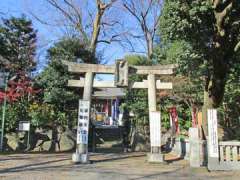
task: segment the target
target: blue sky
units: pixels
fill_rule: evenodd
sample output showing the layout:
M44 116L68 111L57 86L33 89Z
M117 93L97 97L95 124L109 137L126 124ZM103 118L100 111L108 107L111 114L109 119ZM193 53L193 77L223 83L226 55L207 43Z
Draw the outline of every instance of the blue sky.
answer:
M46 49L63 36L63 31L59 27L55 27L44 25L31 16L30 12L32 12L39 15L39 16L48 20L52 18L59 16L53 9L46 9L46 2L43 0L0 0L0 12L7 14L2 17L17 16L21 16L19 15L24 14L32 20L34 27L38 32L38 57L37 57L39 65L38 69L43 69L46 64L46 60L45 55ZM114 43L110 45L102 44L98 46L99 51L105 50L103 52L104 62L105 60L109 64L113 64L116 59L123 58L125 54L130 54L129 50L123 49L118 43ZM134 43L136 50L140 51L144 51L143 47L138 43ZM112 14L116 13L114 9ZM130 23L135 26L133 22ZM128 18L127 16L123 18Z

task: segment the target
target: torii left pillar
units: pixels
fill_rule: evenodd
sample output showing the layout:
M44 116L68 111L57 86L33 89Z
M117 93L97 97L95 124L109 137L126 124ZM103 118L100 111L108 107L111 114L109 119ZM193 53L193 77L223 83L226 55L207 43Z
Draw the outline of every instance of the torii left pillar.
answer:
M157 110L156 93L156 79L155 74L148 74L148 97L149 115L149 119L150 117L150 112L156 112ZM157 146L151 146L151 151L148 155L148 161L151 162L163 162L164 160L163 154L161 152L161 145ZM161 136L161 129L159 129L160 133ZM161 141L161 137L159 137L160 139ZM160 121L162 120L160 119L159 119Z
M76 149L76 153L74 153L72 157L72 161L75 163L89 163L88 146L88 144L83 144L79 143L81 144L77 144ZM83 100L89 101L90 103L90 109L91 107L91 100L93 84L93 80L94 76L93 72L87 72L85 76L84 91L83 96Z

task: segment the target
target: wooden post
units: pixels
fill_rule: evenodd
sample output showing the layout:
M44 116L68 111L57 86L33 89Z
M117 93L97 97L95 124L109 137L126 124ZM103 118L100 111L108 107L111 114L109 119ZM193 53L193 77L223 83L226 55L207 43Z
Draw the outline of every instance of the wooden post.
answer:
M94 125L92 125L92 152L94 152L95 154L96 150L96 129Z

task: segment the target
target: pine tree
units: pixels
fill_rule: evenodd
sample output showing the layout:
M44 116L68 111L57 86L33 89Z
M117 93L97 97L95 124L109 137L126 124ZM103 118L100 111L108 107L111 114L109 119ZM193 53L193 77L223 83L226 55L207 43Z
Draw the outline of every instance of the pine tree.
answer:
M33 29L31 21L26 19L24 16L20 17L21 18L12 17L8 19L4 19L2 20L2 24L0 26L0 56L6 60L2 61L0 61L0 65L4 67L4 65L6 66L5 62L3 61L7 61L10 67L10 72L14 73L18 71L30 72L35 68L36 64L35 60L34 59L36 52L36 41L37 39L36 30Z

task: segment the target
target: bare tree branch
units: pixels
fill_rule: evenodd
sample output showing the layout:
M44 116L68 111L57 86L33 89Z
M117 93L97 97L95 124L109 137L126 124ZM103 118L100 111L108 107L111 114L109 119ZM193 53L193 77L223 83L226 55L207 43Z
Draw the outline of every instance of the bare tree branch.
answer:
M80 13L73 4L72 5L69 1L65 0L64 1L66 5L67 5L74 10L75 14L77 14L77 20L75 20L71 14L63 8L61 6L57 1L58 0L46 0L47 2L61 12L71 23L75 25L78 30L79 30L82 35L85 42L89 41L88 40L88 37L86 32L84 30L82 23L82 18Z
M115 6L119 0L98 0L92 1L78 0L44 0L48 4L50 8L56 9L56 12L62 16L54 14L56 19L51 18L47 19L44 15L31 13L32 16L41 23L49 26L54 25L47 21L54 21L56 26L66 34L80 35L80 39L84 41L92 52L96 55L97 43L105 43L109 44L112 42L120 42L121 37L119 36L124 36L123 26L121 23L121 19L116 16L112 16L116 11L111 11ZM92 6L92 3L95 3L95 7ZM91 6L88 6L90 2L91 2Z
M112 35L109 39L104 39L98 40L98 43L104 43L111 44L113 42L118 42L122 41L121 37L122 37L126 34L128 34L128 31L124 32L117 34Z
M42 19L38 16L33 13L34 12L29 12L30 15L35 19L42 24L50 26L59 26L59 24L53 23L55 24L51 23L50 23Z
M139 23L141 23L141 19L139 17L136 13L135 11L135 7L133 5L131 9L131 5L130 7L127 3L123 3L123 6L136 18Z
M147 48L147 55L149 60L151 59L153 52L153 43L156 31L159 23L160 13L161 1L159 0L150 0L146 1L136 0L122 0L123 7L133 16L138 23L144 35L145 40ZM150 22L150 18L148 17L152 17L153 21L154 22Z
M102 20L103 16L107 9L108 9L118 0L112 0L108 3L107 4L100 0L96 0L97 8L97 12L94 20L93 29L92 37L91 38L90 49L94 52L96 51L97 43L99 42L98 40L100 33L102 22Z

